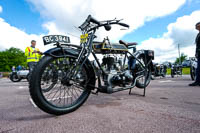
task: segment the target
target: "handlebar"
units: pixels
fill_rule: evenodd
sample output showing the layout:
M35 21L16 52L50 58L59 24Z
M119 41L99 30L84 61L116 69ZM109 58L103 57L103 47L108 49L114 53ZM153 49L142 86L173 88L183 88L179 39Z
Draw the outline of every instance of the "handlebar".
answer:
M84 23L80 26L78 27L82 30L87 29L87 28L90 24L90 22L95 23L93 24L97 24L97 26L95 26L88 30L90 31L103 26L114 24L119 24L121 26L129 28L129 25L128 25L124 23L120 23L120 20L115 20L117 19L104 21L99 21L94 18L90 15L89 15Z
M124 23L118 23L119 25L129 28L129 25Z
M94 18L93 18L90 14L87 19L88 22L90 22L94 23L98 25L100 25L100 22Z

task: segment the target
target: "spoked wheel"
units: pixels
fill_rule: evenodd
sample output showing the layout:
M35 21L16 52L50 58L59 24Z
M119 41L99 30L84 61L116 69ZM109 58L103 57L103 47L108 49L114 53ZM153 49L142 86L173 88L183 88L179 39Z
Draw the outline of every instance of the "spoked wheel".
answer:
M137 60L136 62L136 68L139 73L140 71L140 76L139 77L136 81L136 87L143 89L149 85L151 78L152 74L151 76L151 69L149 68L147 68L146 72L145 72L140 64L140 62L139 64ZM144 57L141 56L138 58L143 65L144 65ZM145 75L146 77L146 84L145 81Z
M83 65L82 69L79 69L81 71L77 72L76 71L79 67L80 66L75 66L77 59L75 58L69 57L71 56L64 58L54 58L50 56L46 56L42 58L42 59L34 69L32 76L31 74L30 89L30 93L33 100L38 107L44 111L48 113L56 115L60 115L68 113L74 111L80 107L87 99L90 94L90 90L86 88L89 83L88 79L89 75L89 70L85 67L87 66ZM75 76L71 76L73 72L76 72Z
M10 76L10 80L13 82L17 82L21 81L21 78L18 77L17 73L12 73Z

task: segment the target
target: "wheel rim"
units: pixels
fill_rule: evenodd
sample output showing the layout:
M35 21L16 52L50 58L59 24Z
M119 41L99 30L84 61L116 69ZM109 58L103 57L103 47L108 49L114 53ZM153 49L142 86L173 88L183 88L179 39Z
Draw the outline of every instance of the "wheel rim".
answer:
M13 81L18 81L19 79L17 75L15 73L12 77Z
M71 70L77 70L78 67L75 68L74 66L76 62L76 59L72 58L65 58L67 59L62 58L58 58L53 60L47 64L41 75L41 79L40 83L41 91L45 100L50 104L53 106L63 108L67 108L76 104L83 95L85 91L87 80L87 76L86 71L83 66L83 68L80 72L77 72L77 76L74 77L76 78L70 79L68 78Z
M146 71L142 72L141 76L142 75L141 77L137 79L137 82L143 85L145 84L145 72ZM147 69L146 73L147 71L147 76L146 79L147 77L146 86L150 80L151 76L149 70ZM141 65L141 63L140 65L138 61L136 61L136 64L140 67L138 69L139 71L144 69L142 67ZM143 66L145 66L145 64L143 58L141 58L139 59Z

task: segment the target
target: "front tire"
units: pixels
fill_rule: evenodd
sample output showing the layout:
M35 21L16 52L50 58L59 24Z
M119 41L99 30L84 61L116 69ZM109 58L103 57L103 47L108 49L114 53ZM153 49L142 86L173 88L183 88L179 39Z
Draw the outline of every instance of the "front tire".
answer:
M10 76L10 80L13 82L18 82L22 80L22 79L18 77L17 73L12 73Z
M38 107L45 112L50 114L59 115L65 114L74 111L80 107L87 99L90 94L90 90L87 86L88 82L87 80L89 76L89 71L84 65L80 72L78 72L79 74L79 79L73 79L73 80L68 78L69 71L76 67L72 66L76 63L76 58L69 57L63 58L54 58L50 56L44 56L34 69L30 81L30 94L33 100ZM44 76L49 76L49 81L43 80L43 74L49 71L54 71L50 74ZM51 89L49 89L45 91L42 89L44 89L49 85ZM57 73L57 76L53 75L53 73ZM75 71L78 69L74 69ZM56 79L56 84L55 82Z
M192 80L195 80L195 69L192 65L190 68L190 75Z

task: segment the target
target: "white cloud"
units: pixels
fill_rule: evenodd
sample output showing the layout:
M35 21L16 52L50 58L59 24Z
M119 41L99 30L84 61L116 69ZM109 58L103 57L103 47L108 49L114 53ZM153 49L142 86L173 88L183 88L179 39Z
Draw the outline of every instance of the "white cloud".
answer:
M48 27L50 31L53 28L57 28L56 30L61 32L74 34L79 36L79 31L73 27L78 26L86 19L87 15L91 14L99 20L113 19L116 17L120 19L123 18L125 22L131 26L128 31L119 31L120 27L119 26L112 29L111 31L107 32L103 29L100 30L100 33L97 33L101 39L106 36L109 36L111 40L116 40L120 38L125 34L134 30L141 26L147 21L160 17L165 16L174 12L184 4L186 0L156 0L146 1L148 0L125 0L121 1L113 0L80 0L76 1L66 0L26 0L34 5L36 9L40 12L42 16L53 21L46 23L54 23L54 27Z
M0 46L0 50L9 49L7 48L14 47L22 49L20 50L25 50L26 47L31 45L30 44L31 40L36 40L38 44L42 44L42 40L41 40L43 35L28 34L24 32L24 31L12 26L6 22L5 23L4 19L0 18ZM39 48L43 50L46 49L42 46L44 45L38 45Z
M2 13L3 9L1 5L0 6L0 13Z
M194 11L192 14L183 16L178 18L177 18L176 22L169 24L167 28L168 30L167 32L163 34L163 36L156 38L150 38L147 40L143 41L141 45L137 47L140 49L151 49L155 51L155 61L159 62L163 62L167 60L170 61L174 61L177 56L178 58L178 49L177 47L179 43L180 45L180 51L190 57L194 57L195 51L195 38L198 32L199 31L195 30L195 24L200 21L199 19L200 17L200 11Z
M116 17L119 19L123 18L126 23L130 25L130 29L127 31L121 31L119 26L115 26L111 31L107 32L102 28L98 34L101 39L104 37L109 36L110 40L116 41L124 35L142 26L146 21L150 21L154 19L168 15L174 12L182 6L187 0L153 0L149 1L145 0L125 0L121 1L113 0L80 0L76 1L68 0L26 0L29 2L39 11L42 17L47 18L47 21L43 25L49 32L49 34L68 34L69 33L78 37L80 33L74 26L78 27L86 18L90 14L99 20L112 19ZM12 46L20 48L24 50L25 47L30 45L30 40L35 39L38 43L38 47L44 51L45 49L42 44L42 35L28 34L22 30L12 26L0 18L0 50L11 47ZM159 50L166 51L168 45L164 46L161 48L157 48L158 44L156 38L151 38L153 39L144 42L143 44L150 44L151 40L155 43L148 47L152 48L156 48ZM168 39L171 34L171 38L177 38L172 33L165 38L161 38L160 41L164 44L168 43L172 43L173 39L169 40ZM79 39L75 37L71 36L72 43L73 42L79 43ZM174 29L172 24L171 29Z

